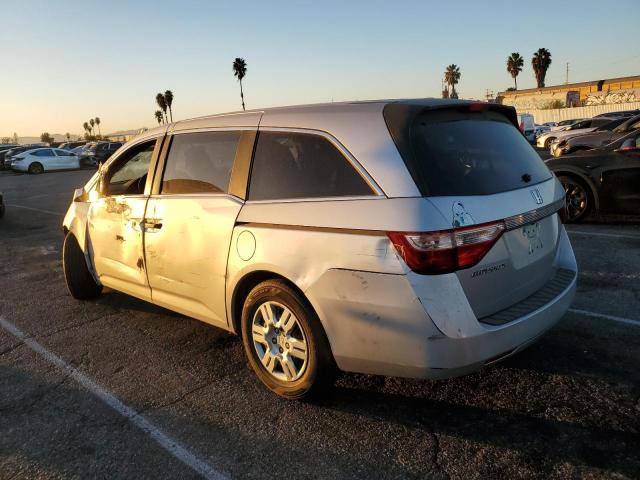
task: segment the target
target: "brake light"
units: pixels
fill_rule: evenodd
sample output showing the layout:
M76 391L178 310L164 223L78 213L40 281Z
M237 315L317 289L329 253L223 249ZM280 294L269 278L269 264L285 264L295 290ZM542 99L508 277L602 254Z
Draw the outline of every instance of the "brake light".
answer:
M474 266L482 259L505 231L505 225L503 221L499 221L473 226L434 232L388 232L387 234L396 249L407 264L414 272L422 274L437 274L448 273Z

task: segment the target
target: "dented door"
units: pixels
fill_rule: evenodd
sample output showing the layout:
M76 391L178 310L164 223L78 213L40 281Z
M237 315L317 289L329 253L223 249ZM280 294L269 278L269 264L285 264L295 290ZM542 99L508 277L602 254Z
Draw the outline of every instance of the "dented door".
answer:
M143 194L133 196L111 196L100 198L93 202L89 211L88 220L89 234L96 272L104 285L149 301L151 297L145 267L143 244L144 231L142 224L148 197Z
M150 198L146 216L145 249L149 279L154 303L216 325L226 327L225 288L227 260L233 228L242 205L240 200L230 195L158 195Z

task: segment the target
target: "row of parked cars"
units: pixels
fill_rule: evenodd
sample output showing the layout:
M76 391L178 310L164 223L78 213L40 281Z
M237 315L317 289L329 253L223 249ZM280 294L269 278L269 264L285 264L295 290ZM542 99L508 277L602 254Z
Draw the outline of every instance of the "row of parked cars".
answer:
M124 143L107 141L91 142L64 142L57 147L52 147L45 143L22 145L0 145L0 168L36 174L54 170L76 169L85 166L96 166L110 157Z
M592 212L601 212L640 215L640 110L602 114L593 118L569 120L563 125L554 126L548 131L537 136L536 147L550 150L552 158L546 160L546 164L556 175L563 185L566 193L566 220L572 222L580 221Z

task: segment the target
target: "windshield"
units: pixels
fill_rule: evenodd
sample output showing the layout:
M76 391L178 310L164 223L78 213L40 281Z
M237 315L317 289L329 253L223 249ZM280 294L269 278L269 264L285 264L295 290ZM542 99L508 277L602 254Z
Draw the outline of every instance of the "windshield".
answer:
M457 108L423 112L418 114L405 134L410 145L399 147L404 160L422 194L427 196L476 195L488 195L516 189L547 180L553 176L538 155L511 121L502 113L489 111L473 112ZM400 141L393 135L397 146Z

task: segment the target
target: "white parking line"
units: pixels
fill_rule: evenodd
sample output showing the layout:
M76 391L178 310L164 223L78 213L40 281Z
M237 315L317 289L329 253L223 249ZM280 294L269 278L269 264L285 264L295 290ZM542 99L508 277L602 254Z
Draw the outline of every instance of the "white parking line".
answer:
M621 323L635 326L640 327L640 320L636 320L610 315L594 312L578 309L569 309L569 312L579 314L596 318L604 319Z
M13 204L9 204L5 205L8 207L19 208L38 212L59 216L64 216L64 213L54 212L53 211L36 208L19 205Z
M640 235L634 235L614 234L610 233L592 232L575 230L571 230L567 229L567 233L571 234L589 236L595 236L607 238L626 238L631 239L640 240Z
M92 393L108 406L146 433L164 449L178 460L207 479L218 480L227 479L225 475L199 458L184 447L176 440L165 433L144 417L126 405L111 393L96 383L87 376L68 364L58 356L51 352L10 322L0 316L0 326L5 330L20 340L32 350L49 362L65 372L82 386Z

